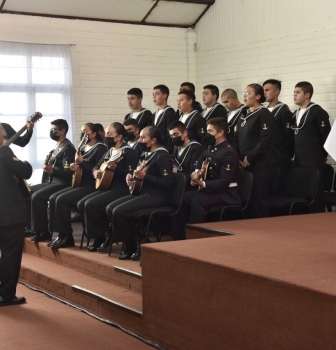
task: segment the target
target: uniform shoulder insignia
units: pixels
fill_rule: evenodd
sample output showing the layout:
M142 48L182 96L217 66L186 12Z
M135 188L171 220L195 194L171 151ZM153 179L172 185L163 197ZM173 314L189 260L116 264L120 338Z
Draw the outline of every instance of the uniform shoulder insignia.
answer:
M231 170L230 165L231 164L228 164L225 169L226 171L230 171Z
M131 173L132 169L131 164L130 166L129 164L129 169L128 169Z
M16 161L20 161L17 157L13 157L13 160Z
M201 128L201 132L202 134L205 133L204 128Z
M194 165L196 166L197 165L197 161L195 161Z
M263 130L267 130L268 128L265 123L263 126Z
M166 170L163 171L163 176L167 176L168 174Z
M67 161L65 161L64 165L64 169L68 169L70 167Z
M286 128L290 129L288 128L290 128L290 124L288 123L287 122Z
M323 120L321 123L321 127L325 127L325 124Z

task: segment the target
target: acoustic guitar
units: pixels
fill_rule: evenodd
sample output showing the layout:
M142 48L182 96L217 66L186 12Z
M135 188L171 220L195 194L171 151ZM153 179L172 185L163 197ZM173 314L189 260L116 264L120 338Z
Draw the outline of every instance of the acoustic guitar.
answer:
M132 184L133 185L129 186L130 194L134 195L138 195L141 191L142 186L143 182L143 179L137 179L133 172L132 183ZM146 167L147 161L145 160L143 160L138 166L136 170L141 171L146 171Z
M18 176L13 175L18 184L18 186L24 198L26 198L30 196L31 195L31 191L30 187L28 183L25 179L17 177ZM23 132L27 130L27 125L25 124L24 126L2 145L0 145L0 147L5 146L10 146ZM35 112L30 118L29 123L34 123L38 121L38 120L42 118L42 114L39 112Z
M200 169L195 170L195 174L194 178L198 180L205 181L207 174L208 168L210 163L210 159L208 158L204 160L202 164L202 168ZM198 191L202 191L204 187L200 186L198 187Z
M72 178L72 187L75 188L80 186L82 178L83 170L79 165L78 167L75 171ZM88 141L88 137L86 134L82 139L78 147L77 152L79 154L81 150L81 149Z
M97 178L96 181L96 189L104 191L108 189L110 186L112 182L114 175L114 171L106 166L109 161L112 161L116 163L120 162L123 158L124 150L122 150L109 159L107 162L105 162L101 165L99 170L103 173L102 174L101 178Z

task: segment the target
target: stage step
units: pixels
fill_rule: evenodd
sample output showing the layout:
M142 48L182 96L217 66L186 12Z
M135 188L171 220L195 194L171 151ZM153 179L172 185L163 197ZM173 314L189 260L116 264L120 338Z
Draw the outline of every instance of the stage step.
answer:
M27 254L64 266L93 277L125 288L137 293L142 293L141 268L138 261L132 261L130 260L122 261L117 258L122 246L114 244L111 256L106 253L89 252L84 248L80 250L78 242L75 247L54 250L46 246L47 242L35 243L26 238L25 241L24 252Z
M135 292L123 287L101 279L62 265L58 263L25 253L23 255L20 278L24 281L55 296L60 298L100 316L124 326L134 331L141 329L142 309L142 297L140 293Z

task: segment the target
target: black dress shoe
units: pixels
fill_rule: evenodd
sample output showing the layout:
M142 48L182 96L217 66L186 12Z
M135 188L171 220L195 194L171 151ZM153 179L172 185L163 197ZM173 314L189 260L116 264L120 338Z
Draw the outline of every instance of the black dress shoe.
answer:
M103 252L105 251L110 247L111 243L111 237L109 236L107 236L104 242L104 243L101 244L97 249L98 252Z
M25 303L26 301L25 297L15 297L12 299L5 299L1 297L0 298L0 307L3 306L15 305L19 305Z
M138 260L139 257L141 252L140 247L141 244L144 239L143 238L141 235L136 235L135 240L135 250L131 257L132 260Z
M58 249L63 248L74 247L75 245L74 239L72 235L68 235L70 236L63 237L59 242L52 245L51 246L52 249Z
M135 252L134 249L133 250L127 251L123 251L118 255L118 259L121 260L125 260L130 259Z
M47 243L47 246L50 247L55 244L59 243L62 239L62 238L59 234L56 239L52 241Z
M90 252L94 252L98 251L98 248L104 243L104 239L102 238L96 238L94 241L94 243L88 246L87 249Z
M37 234L33 236L29 239L32 241L36 242L40 242L48 240L50 240L51 236L49 232L43 232L39 233L35 233Z

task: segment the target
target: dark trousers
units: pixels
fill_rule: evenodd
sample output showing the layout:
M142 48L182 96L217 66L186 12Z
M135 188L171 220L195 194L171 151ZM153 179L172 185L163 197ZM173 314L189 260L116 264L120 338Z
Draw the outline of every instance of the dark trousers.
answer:
M68 187L55 193L51 195L49 200L50 204L50 230L54 232L58 232L63 237L70 235L72 235L73 230L71 224L71 210L74 204L75 204L84 197L96 191L93 185L89 185L76 188Z
M48 204L50 196L56 192L70 186L66 184L54 184L42 183L44 184L35 185L31 187L33 193L30 199L26 200L27 209L28 213L31 212L31 216L30 225L31 229L37 232L46 232L49 230L48 219Z
M200 192L196 190L185 192L183 199L183 203L179 211L175 217L176 224L178 233L178 239L185 239L185 225L188 223L193 224L206 222L208 212L211 208L222 205L224 206L225 202L217 196L213 194L208 194L205 192Z
M274 174L275 166L271 166L271 167L259 169L254 169L246 168L246 170L251 172L253 176L253 183L250 202L246 210L246 218L261 218L270 216L270 208L269 204L268 195Z
M110 190L106 191L96 191L90 194L79 201L77 206L80 214L82 218L84 218L85 227L88 238L104 238L108 228L109 221L106 215L106 207L112 202L120 198L129 195L129 189L119 188Z
M25 223L20 223L20 224L5 226L0 226L0 244L1 254L0 277L1 284L0 287L0 295L5 299L13 299L16 294L16 288L19 277L24 239L24 233Z
M113 241L116 235L120 241L122 241L128 245L134 244L135 235L136 235L140 232L133 222L134 217L133 213L141 209L162 207L168 205L170 198L155 194L147 194L149 193L138 196L129 195L119 199L109 204L106 209L107 214L112 224L112 233Z

